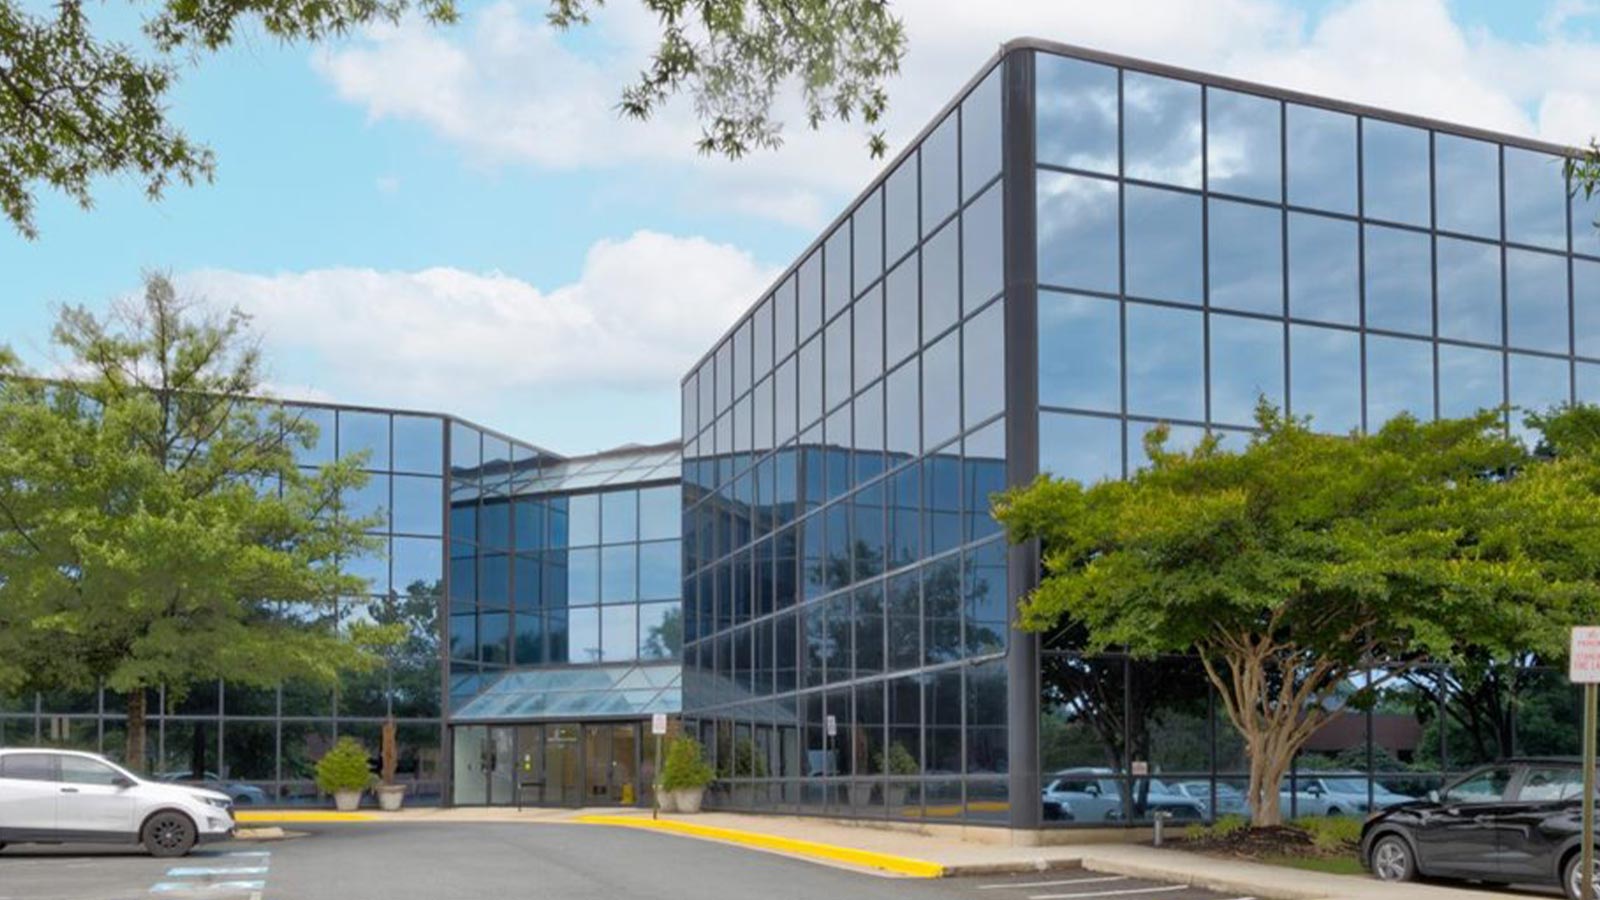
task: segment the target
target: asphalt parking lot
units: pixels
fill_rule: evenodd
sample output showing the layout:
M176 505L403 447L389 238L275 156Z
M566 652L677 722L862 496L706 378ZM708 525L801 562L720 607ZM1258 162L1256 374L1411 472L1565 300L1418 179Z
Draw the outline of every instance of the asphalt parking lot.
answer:
M877 900L1233 900L1235 896L1168 884L1076 871L1015 876L932 880L886 878L714 843L633 830L576 825L343 823L300 826L307 836L274 842L232 842L203 847L183 860L155 860L126 848L12 846L0 852L0 900L488 900L535 895L543 900L721 900L757 896L767 900L815 900L819 897Z

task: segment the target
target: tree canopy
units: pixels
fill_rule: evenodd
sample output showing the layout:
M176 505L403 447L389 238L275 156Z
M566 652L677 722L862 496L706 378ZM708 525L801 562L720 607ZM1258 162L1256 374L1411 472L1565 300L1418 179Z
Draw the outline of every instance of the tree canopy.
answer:
M1257 825L1279 820L1278 785L1295 754L1331 717L1427 662L1513 658L1526 652L1560 656L1569 625L1600 610L1600 465L1575 440L1566 454L1557 435L1577 431L1594 410L1570 410L1531 420L1552 437L1536 455L1506 436L1499 413L1425 424L1403 415L1371 435L1325 435L1264 405L1258 412L1258 433L1239 451L1226 450L1215 435L1188 452L1167 451L1162 427L1146 440L1151 464L1128 479L1087 486L1048 477L997 498L995 511L1013 541L1041 540L1044 565L1042 583L1020 605L1022 627L1043 632L1071 623L1083 630L1086 654L1117 647L1138 656L1195 651L1245 747L1252 766L1248 799Z
M144 48L136 49L96 32L83 0L59 0L48 14L30 11L14 0L0 0L0 210L25 237L37 236L33 212L41 185L62 191L88 209L93 179L111 174L135 177L154 200L174 181L189 184L212 179L216 164L212 150L188 137L169 117L170 92L186 65L230 45L244 27L253 25L280 41L320 41L373 23L397 23L410 14L439 26L455 23L459 14L455 0L161 0L143 19ZM905 41L902 25L890 12L886 0L639 0L659 20L660 42L636 82L620 88L619 114L646 120L678 93L689 92L702 126L701 152L735 157L782 143L782 125L773 112L784 87L798 84L808 127L858 118L871 127L887 107L886 80L897 72ZM605 0L550 0L547 20L562 30L584 25ZM881 131L869 131L870 150L881 155L885 145Z
M364 520L346 515L343 499L366 480L357 457L309 471L296 466L295 450L315 442L315 426L259 398L261 361L241 315L205 316L178 298L165 278L150 277L142 301L126 303L104 318L77 307L64 310L53 334L72 380L42 381L8 358L0 388L0 646L0 690L105 688L128 697L128 764L142 767L147 691L164 684L170 704L192 684L222 678L252 686L273 686L290 677L332 684L341 671L372 665L382 629L355 641L327 626L339 596L366 593L365 583L341 572L340 561L372 551Z

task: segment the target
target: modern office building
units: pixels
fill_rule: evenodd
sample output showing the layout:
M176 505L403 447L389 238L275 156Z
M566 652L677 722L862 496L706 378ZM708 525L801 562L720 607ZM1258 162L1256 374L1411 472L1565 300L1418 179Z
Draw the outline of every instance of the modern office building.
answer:
M354 735L376 754L384 718L396 718L401 780L410 786L411 803L637 803L644 764L638 730L651 713L679 710L680 583L678 445L636 446L570 459L445 415L341 406L291 404L291 411L318 426L317 445L298 452L298 463L309 468L364 453L369 479L348 501L352 516L377 516L378 552L346 563L347 570L368 580L370 593L309 611L308 627L341 628L357 621L404 624L410 636L375 672L348 676L335 690L290 683L270 691L219 682L152 697L146 770L159 776L219 781L243 803L322 803L312 782L313 764L339 736ZM122 755L126 727L119 695L108 691L0 699L0 744L50 744Z
M366 451L372 476L355 509L383 512L385 556L350 562L372 591L344 602L331 628L359 617L410 624L413 637L382 672L348 679L336 692L209 685L153 704L152 772L214 772L275 802L316 802L309 765L340 734L355 734L374 748L384 715L399 719L404 775L423 802L582 804L647 802L644 720L664 711L702 738L720 778L708 801L723 808L1013 827L1139 824L1157 807L1198 818L1242 811L1243 750L1194 660L1083 655L1070 627L1044 637L1011 628L1013 604L1038 581L1038 558L1006 542L988 512L991 493L1045 473L1088 481L1123 477L1143 464L1142 437L1159 422L1185 447L1209 430L1243 441L1260 395L1330 432L1377 427L1402 410L1424 418L1600 398L1600 204L1570 195L1559 147L1040 41L1008 43L693 367L683 382L679 442L567 458L440 414L304 405L323 435L305 466ZM1391 794L1420 794L1453 772L1502 755L1576 752L1580 714L1562 673L1534 666L1490 673L1417 672L1386 687L1375 705L1341 715L1311 739L1283 796L1291 814L1353 813ZM54 743L119 752L123 725L115 695L0 700L0 743Z
M1145 662L1078 654L1071 629L1044 637L1008 629L1009 610L1037 580L1039 561L1028 548L1006 546L986 512L988 492L1047 474L1088 481L1121 477L1142 465L1142 436L1163 421L1180 447L1211 431L1245 438L1260 396L1330 432L1377 427L1402 410L1428 419L1508 404L1533 409L1600 397L1600 211L1568 193L1562 148L1060 45L1028 40L1008 44L756 302L683 380L685 543L685 720L713 751L722 781L711 802L735 808L1013 826L1140 822L1157 806L1203 816L1242 810L1243 753L1196 663L1183 658ZM1576 750L1572 696L1555 674L1533 669L1475 681L1429 670L1397 683L1373 710L1343 715L1303 754L1284 801L1293 813L1357 812L1385 791L1419 794L1450 772L1505 752Z

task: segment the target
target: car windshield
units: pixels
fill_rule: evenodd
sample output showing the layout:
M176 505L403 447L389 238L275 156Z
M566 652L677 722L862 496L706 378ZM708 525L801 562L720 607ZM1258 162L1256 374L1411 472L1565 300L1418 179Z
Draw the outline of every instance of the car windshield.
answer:
M1326 784L1329 790L1340 793L1365 794L1368 790L1366 780L1351 778L1326 779Z

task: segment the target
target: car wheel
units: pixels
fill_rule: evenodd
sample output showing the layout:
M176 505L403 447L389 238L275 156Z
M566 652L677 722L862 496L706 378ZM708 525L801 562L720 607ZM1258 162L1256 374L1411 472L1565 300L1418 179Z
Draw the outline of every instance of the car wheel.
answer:
M1380 880L1395 882L1406 882L1414 880L1416 876L1416 865L1410 845L1401 837L1391 834L1380 838L1374 845L1371 852L1371 868L1374 875Z
M190 852L197 839L196 827L186 815L172 811L164 811L156 814L146 821L141 833L142 844L152 856L160 858L182 857Z
M1572 858L1568 861L1564 870L1562 883L1565 894L1571 900L1578 900L1581 896L1581 871L1582 853L1573 853ZM1595 879L1597 891L1600 891L1600 876ZM1597 863L1597 871L1600 871L1600 863Z

